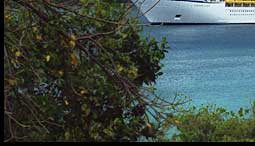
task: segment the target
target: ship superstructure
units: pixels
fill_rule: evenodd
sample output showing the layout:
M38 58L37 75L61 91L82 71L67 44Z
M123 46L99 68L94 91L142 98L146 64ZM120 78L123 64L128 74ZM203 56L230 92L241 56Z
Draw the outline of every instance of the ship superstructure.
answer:
M165 23L163 24L171 23L175 24L176 23L181 23L185 24L189 23L193 24L194 23L255 23L255 0L224 0L226 1L220 0L132 0L133 2L149 21L151 23Z

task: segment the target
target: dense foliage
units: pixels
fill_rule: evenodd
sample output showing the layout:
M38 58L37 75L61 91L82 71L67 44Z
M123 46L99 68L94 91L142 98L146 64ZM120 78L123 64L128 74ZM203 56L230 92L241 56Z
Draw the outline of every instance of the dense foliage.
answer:
M164 56L167 48L165 38L160 44L154 39L143 37L138 34L143 28L137 25L137 19L127 17L131 9L131 5L127 5L111 0L38 0L34 1L28 0L4 0L4 7L4 94L5 98L4 129L4 135L5 141L136 141L140 136L154 137L157 129L152 133L153 125L149 122L151 116L155 116L159 111L161 100L157 97L150 97L143 95L147 88L141 88L143 84L151 85L160 73L161 66L160 61Z
M238 113L231 111L226 111L226 109L213 106L206 106L198 109L194 107L188 112L184 114L179 114L172 119L171 117L169 121L176 121L176 126L180 133L172 137L172 141L187 141L191 142L198 141L202 141L206 142L211 141L215 142L216 141L238 141L255 142L255 100L251 109L246 109L240 108Z

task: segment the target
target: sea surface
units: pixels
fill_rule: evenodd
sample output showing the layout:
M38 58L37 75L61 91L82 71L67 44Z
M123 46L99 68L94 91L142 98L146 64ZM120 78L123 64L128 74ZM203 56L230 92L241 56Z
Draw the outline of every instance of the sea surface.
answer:
M233 25L179 25L157 26L146 26L144 29L143 34L152 36L159 40L163 37L167 38L170 49L162 63L165 65L162 69L163 75L158 78L156 84L157 94L165 98L173 98L176 93L180 93L184 94L192 99L191 106L198 106L212 104L225 108L229 110L237 111L240 107L249 108L255 99L255 24L245 24L240 25L237 24Z

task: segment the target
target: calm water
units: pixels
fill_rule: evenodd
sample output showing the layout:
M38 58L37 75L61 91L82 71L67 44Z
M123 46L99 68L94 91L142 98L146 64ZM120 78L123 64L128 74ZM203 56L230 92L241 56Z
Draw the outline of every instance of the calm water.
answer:
M255 98L255 25L172 25L168 26L157 26L145 27L144 32L159 39L162 37L166 37L169 43L170 48L166 58L161 62L165 65L162 70L164 74L158 78L156 86L158 90L158 94L166 98L170 98L174 96L175 93L183 93L192 98L192 105L211 104L215 104L218 106L222 106L230 110L236 111L241 107L250 107L251 103Z

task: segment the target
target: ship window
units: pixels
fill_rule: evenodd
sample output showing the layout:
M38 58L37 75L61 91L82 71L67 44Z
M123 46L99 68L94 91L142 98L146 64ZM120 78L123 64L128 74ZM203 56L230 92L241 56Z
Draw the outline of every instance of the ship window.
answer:
M181 16L182 15L178 14L174 17L176 18L180 18Z
M228 7L233 7L233 3L225 3L225 6Z
M251 5L249 4L243 4L243 7L249 7Z
M237 4L236 2L235 7L241 7L243 5L239 4Z

